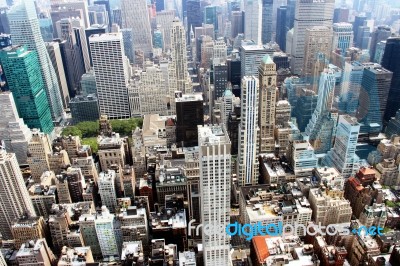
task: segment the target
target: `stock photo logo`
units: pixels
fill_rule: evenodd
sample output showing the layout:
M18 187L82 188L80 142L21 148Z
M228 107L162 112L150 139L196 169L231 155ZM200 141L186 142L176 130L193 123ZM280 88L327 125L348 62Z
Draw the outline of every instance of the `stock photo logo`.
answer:
M313 224L307 226L299 224L293 225L289 224L283 225L282 221L277 224L268 224L264 225L260 222L253 224L241 224L237 222L229 224L225 226L221 224L205 224L207 225L200 224L196 226L191 225L195 222L195 220L191 220L188 225L188 236L192 236L192 229L195 229L195 235L200 236L202 231L206 236L219 235L240 236L244 237L249 242L254 236L273 236L271 237L293 235L297 236L312 235L310 236L319 235L326 235L333 236L337 234L342 235L349 235L353 234L358 235L369 235L374 236L383 234L383 228L374 226L369 227L361 226L359 228L350 230L349 227L336 224L326 226Z

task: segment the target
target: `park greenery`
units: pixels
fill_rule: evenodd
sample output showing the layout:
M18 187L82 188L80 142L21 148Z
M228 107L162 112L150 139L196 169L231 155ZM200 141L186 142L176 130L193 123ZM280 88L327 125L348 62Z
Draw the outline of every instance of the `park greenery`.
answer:
M72 126L69 126L63 129L62 134L64 136L68 136L70 135L75 136L79 136L82 140L82 144L87 145L91 145L92 151L96 153L98 149L97 141L97 137L99 134L99 121L85 121ZM110 120L111 125L114 132L119 133L121 137L131 136L133 130L137 127L142 127L143 122L143 118L129 118L131 119L119 120Z

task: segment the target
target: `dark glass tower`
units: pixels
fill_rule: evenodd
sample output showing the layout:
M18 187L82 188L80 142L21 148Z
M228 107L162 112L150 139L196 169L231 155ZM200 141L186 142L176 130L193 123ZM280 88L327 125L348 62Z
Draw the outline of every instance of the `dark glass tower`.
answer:
M271 41L272 41L273 29L273 20L272 22L273 16L273 0L262 0L262 43L265 44Z
M288 25L287 16L287 10L288 12L287 6L282 6L278 8L277 13L277 17L276 36L276 41L281 49L281 50L286 51L286 34L289 29Z
M198 145L198 125L204 125L203 104L203 99L201 94L189 94L183 95L179 92L177 92L175 97L176 105L177 122L176 125L176 141L179 146L189 147Z
M387 40L385 50L382 61L382 67L383 67L393 72L393 75L389 92L389 96L388 98L387 105L384 117L384 122L389 122L390 118L395 116L397 111L400 109L400 52L399 54L400 48L400 37L392 37Z

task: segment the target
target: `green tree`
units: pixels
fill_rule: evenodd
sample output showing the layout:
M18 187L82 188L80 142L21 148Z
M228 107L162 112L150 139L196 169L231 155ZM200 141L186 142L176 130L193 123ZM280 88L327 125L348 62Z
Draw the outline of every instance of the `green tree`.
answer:
M97 153L98 151L98 146L97 139L96 137L93 137L89 138L83 138L81 142L84 145L89 145L91 148L93 153Z
M62 136L70 136L68 135L75 136L80 136L78 137L82 138L82 132L78 127L74 126L69 126L65 128L64 128L62 132Z
M97 137L99 133L99 123L96 121L84 121L86 122L81 122L76 125L76 126L82 133L83 138Z

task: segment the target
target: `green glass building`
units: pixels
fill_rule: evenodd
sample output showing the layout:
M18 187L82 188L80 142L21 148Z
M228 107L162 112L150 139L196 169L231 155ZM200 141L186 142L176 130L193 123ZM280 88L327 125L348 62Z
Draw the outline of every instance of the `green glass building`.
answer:
M0 50L0 61L10 90L12 91L20 117L24 119L29 128L38 128L45 133L51 133L54 128L48 101L38 59L37 53L33 51L28 51L25 46L11 46Z

